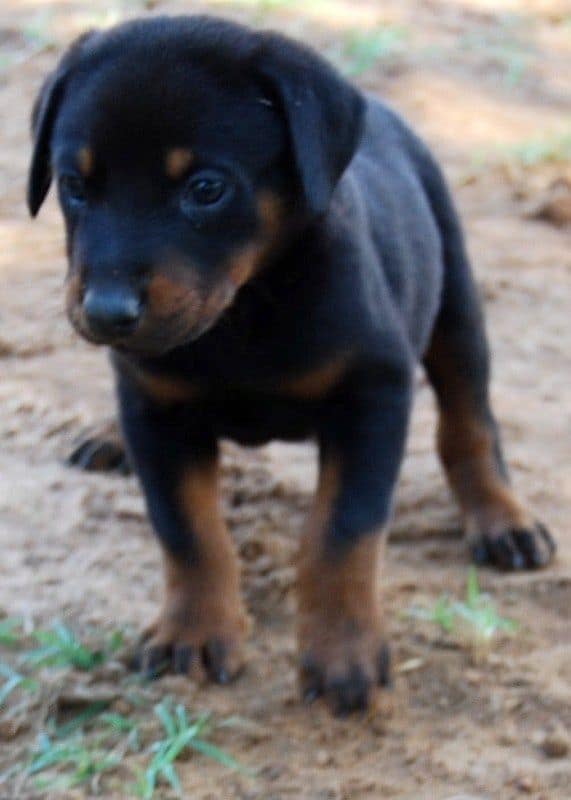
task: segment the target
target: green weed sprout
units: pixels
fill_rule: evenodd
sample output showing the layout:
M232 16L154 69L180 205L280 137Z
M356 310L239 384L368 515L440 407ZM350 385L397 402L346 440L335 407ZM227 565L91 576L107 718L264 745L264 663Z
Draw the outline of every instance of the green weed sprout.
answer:
M22 638L22 619L15 617L6 617L0 621L0 645L7 647L14 647L18 645Z
M480 590L476 569L472 566L468 572L464 602L453 601L446 595L441 595L431 608L414 607L408 610L408 616L437 624L446 634L452 634L459 629L460 637L468 644L475 660L479 660L487 654L495 637L501 633L514 634L519 626L515 621L503 617L497 612L492 598Z
M62 741L54 740L44 732L39 735L37 749L27 769L28 775L34 775L41 772L54 769L67 771L67 773L56 779L36 779L35 783L38 788L63 789L77 786L86 782L97 776L115 769L121 760L119 755L105 750L101 747L102 737L98 738L88 746L81 733L73 738Z
M37 641L40 646L23 654L21 658L22 663L32 668L49 667L72 667L86 672L99 666L114 652L122 645L122 636L119 631L112 634L104 649L100 650L91 650L81 643L71 629L60 622L55 622L48 630L37 630L32 633L32 637Z
M101 701L92 704L69 721L59 726L53 720L49 720L45 730L39 734L35 751L26 768L27 775L37 776L41 773L49 773L44 777L35 777L34 784L41 789L60 790L74 787L93 781L98 781L102 775L113 771L122 764L124 755L129 751L135 753L140 751L139 727L138 723L120 714L105 711L108 703ZM86 726L93 726L95 735L86 736Z
M377 62L392 58L401 51L406 32L403 28L394 26L382 26L370 31L364 31L354 30L349 32L341 52L341 66L346 75L352 77L357 77L372 68Z
M543 163L551 163L571 161L571 130L560 135L555 135L542 138L528 140L520 143L506 150L506 154L517 160L524 166L534 166Z
M34 692L38 690L38 685L36 681L15 671L8 665L0 662L0 676L6 679L0 689L0 707L2 707L14 690L19 689L30 692Z
M190 720L183 706L179 704L173 709L168 699L156 705L154 710L162 725L165 737L154 744L151 749L153 756L147 769L141 774L136 787L137 794L145 800L152 800L159 780L166 782L176 794L181 795L181 787L174 763L184 751L190 748L214 760L223 766L245 774L253 774L229 755L205 739L212 728L210 714L206 713Z

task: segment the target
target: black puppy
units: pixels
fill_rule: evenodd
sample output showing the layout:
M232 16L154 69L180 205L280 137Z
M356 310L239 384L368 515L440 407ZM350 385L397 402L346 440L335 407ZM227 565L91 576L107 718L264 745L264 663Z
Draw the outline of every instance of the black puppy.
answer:
M510 488L488 395L489 356L480 308L458 221L442 177L428 150L390 109L358 92L311 50L278 35L255 32L211 17L137 20L104 33L88 33L73 45L42 89L33 114L34 148L27 198L32 215L37 214L55 173L67 231L67 310L74 328L90 341L112 347L122 430L164 553L166 592L164 607L143 645L142 666L151 673L167 659L176 672L186 672L198 654L212 679L224 683L238 672L246 623L239 592L239 571L217 500L217 440L226 436L247 444L315 437L320 451L320 482L301 544L298 589L301 686L306 699L325 694L338 713L366 707L374 684L386 680L387 654L383 641L377 592L378 549L389 517L409 420L415 362L422 359L441 409L437 447L463 511L474 558L510 570L546 565L555 550L550 534L517 501Z

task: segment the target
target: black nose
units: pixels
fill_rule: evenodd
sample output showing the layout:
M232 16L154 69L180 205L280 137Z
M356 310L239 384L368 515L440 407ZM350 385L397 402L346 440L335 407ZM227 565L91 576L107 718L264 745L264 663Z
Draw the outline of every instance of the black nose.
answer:
M84 313L89 327L95 334L105 337L114 337L125 336L132 333L138 325L142 312L142 303L140 297L128 290L114 288L109 290L99 289L88 289L85 294L83 302Z

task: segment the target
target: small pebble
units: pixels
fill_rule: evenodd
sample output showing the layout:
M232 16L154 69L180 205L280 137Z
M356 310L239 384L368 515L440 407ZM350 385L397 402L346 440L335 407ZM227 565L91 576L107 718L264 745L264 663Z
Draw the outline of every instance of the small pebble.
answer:
M569 735L562 729L558 729L548 733L542 739L541 747L546 756L550 758L565 758L569 753L571 745Z
M514 727L508 727L502 731L498 734L497 741L500 746L509 747L514 745L517 741L517 733Z
M459 795L455 795L445 799L448 800L487 800L483 797L481 796L469 795L465 794L461 794Z
M132 709L132 705L122 698L120 698L114 702L112 706L113 711L118 714L125 715L125 716L131 713Z
M8 719L6 720L0 720L0 740L4 740L7 741L13 739L29 726L21 719Z
M322 749L317 751L315 759L318 766L323 767L329 766L333 764L334 760L332 755L328 750Z
M536 787L536 781L532 776L526 775L516 778L515 785L517 789L525 793L530 794L534 791Z
M466 669L464 674L467 681L470 685L475 686L479 685L482 680L482 674L480 671L473 669Z

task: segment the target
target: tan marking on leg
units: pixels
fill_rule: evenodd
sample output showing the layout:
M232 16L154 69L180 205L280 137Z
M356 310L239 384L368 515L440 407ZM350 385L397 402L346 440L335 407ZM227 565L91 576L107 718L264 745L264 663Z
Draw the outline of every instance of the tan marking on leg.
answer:
M433 367L438 369L440 380L446 387L446 393L440 402L437 440L439 453L451 486L457 498L465 518L468 533L478 530L501 533L507 527L522 527L532 522L530 515L526 512L499 471L494 451L494 441L493 432L475 408L468 386L462 375L448 357L446 343L436 336L431 346Z
M94 157L92 149L86 145L77 150L76 159L79 170L83 177L88 177L92 174L94 167Z
M468 535L480 530L500 533L507 527L521 528L532 523L531 517L517 500L513 492L500 474L495 460L493 437L484 423L479 422L475 414L462 404L452 410L441 411L438 427L438 449L450 483L464 514Z
M226 648L227 656L225 666L230 676L237 672L242 662L242 643L248 629L248 621L240 596L239 565L219 507L218 498L218 470L215 463L201 467L190 467L180 482L178 497L182 514L187 521L193 537L192 559L189 563L164 552L165 602L158 621L153 628L153 644L168 643L198 648L217 640Z
M187 148L178 147L170 150L166 153L165 160L165 172L168 177L174 180L177 180L183 177L192 163L194 157L192 152Z
M383 540L378 532L360 537L353 546L338 555L328 552L325 541L328 526L339 485L339 465L329 460L321 469L318 487L300 547L298 567L298 636L301 653L311 653L311 658L323 665L323 670L331 675L341 675L354 664L358 664L372 681L376 682L377 657L381 641L381 626L378 582Z

